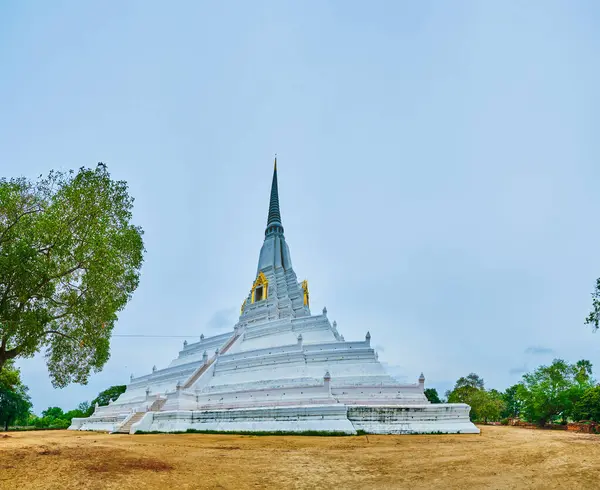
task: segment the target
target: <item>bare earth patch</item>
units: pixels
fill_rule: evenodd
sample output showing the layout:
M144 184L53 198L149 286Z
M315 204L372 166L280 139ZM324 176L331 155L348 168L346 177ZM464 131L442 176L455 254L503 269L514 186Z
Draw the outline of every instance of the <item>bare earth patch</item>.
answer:
M250 488L436 488L458 489L481 488L598 488L600 464L600 436L554 431L542 431L505 427L483 427L481 435L363 436L350 437L250 436L190 434L176 435L114 435L66 431L50 431L11 433L10 438L0 438L0 489L124 489L181 487L190 489L199 488L241 489Z

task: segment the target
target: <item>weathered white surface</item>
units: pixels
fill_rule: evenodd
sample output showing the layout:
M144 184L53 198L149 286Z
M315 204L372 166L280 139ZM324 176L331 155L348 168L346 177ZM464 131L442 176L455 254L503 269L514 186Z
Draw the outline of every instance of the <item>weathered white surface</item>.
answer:
M146 432L150 431L153 421L155 412L146 412L141 420L133 424L130 430L130 433L133 434L138 431L142 431Z
M154 414L150 430L165 432L185 431L189 429L204 430L244 432L273 431L290 431L294 432L309 431L318 431L341 432L352 434L356 432L346 415L346 408L342 405L320 405L315 406L268 407L241 409L220 410L159 412Z
M246 432L275 431L292 432L315 431L355 434L358 429L371 433L393 434L442 433L479 433L478 429L471 424L468 417L468 406L443 404L423 406L346 406L342 404L329 405L249 408L241 408L224 410L147 412L143 419L132 427L131 433L138 431L181 432L191 429L202 431Z
M379 405L369 406L348 406L348 417L355 428L369 433L392 434L429 433L477 433L481 432L469 420L470 407L465 404L431 404L425 405L383 406Z
M329 320L326 309L320 314L312 315L302 285L298 282L280 221L276 182L274 177L268 227L259 260L257 275L266 290L266 299L253 302L252 290L248 295L238 321L231 332L211 337L200 336L198 341L187 343L167 368L154 370L147 375L132 379L125 393L109 406L97 408L93 416L87 419L74 419L71 429L114 431L131 412L148 412L140 421L133 424L131 430L183 431L189 429L235 431L338 431L353 433L357 430L379 433L479 432L469 420L469 407L465 405L431 405L425 397L423 376L413 384L401 384L385 371L371 345L371 334L367 332L364 339L346 342L339 332L336 323ZM167 401L158 403L158 396Z
M128 415L116 416L93 416L86 418L73 418L69 430L89 430L113 432L121 425Z

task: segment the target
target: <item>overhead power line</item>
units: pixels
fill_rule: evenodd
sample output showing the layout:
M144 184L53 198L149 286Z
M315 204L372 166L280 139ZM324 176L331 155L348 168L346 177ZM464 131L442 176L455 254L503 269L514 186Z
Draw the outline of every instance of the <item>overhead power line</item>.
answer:
M200 337L196 334L197 335L186 335L188 336L180 335L156 335L134 334L115 334L111 336L114 337L127 337L150 338L187 338Z

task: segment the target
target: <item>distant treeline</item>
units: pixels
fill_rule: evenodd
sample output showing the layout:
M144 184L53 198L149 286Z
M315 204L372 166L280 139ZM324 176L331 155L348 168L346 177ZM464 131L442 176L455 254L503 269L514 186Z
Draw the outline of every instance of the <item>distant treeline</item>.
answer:
M494 389L486 389L482 378L474 373L458 379L453 389L445 393L446 399L442 400L435 389L425 389L426 397L433 403L466 403L471 406L471 420L475 422L497 422L508 423L508 419L517 419L543 426L550 423L560 423L587 421L600 422L600 387L592 377L592 364L586 360L581 360L574 364L570 364L560 359L556 359L548 366L542 365L532 372L524 374L521 381L502 392Z
M6 431L11 427L18 430L35 429L64 429L68 428L73 418L88 417L94 412L95 405L107 405L109 401L116 398L127 389L125 385L113 386L101 392L90 402L82 402L75 409L65 412L60 407L49 407L38 416L32 413L32 406L28 392L28 388L21 382L19 370L15 368L13 363L7 363L0 372L0 423Z
M37 429L64 429L69 427L73 418L89 417L94 411L96 403L99 405L107 405L110 400L114 400L127 389L125 385L115 385L103 391L95 398L90 402L85 401L80 403L76 409L65 412L60 407L50 407L42 412L41 417L29 413L27 417L23 422L25 427L34 427Z

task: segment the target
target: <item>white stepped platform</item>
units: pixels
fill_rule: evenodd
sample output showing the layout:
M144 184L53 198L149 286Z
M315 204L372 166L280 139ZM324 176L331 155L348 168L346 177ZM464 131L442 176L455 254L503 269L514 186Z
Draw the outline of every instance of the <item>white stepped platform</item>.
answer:
M480 433L478 429L468 420L468 405L431 405L427 407L413 406L346 406L342 404L333 405L306 405L252 408L233 408L221 410L148 412L142 420L133 427L134 431L184 432L190 429L199 431L242 432L302 432L311 431L355 434L359 431L382 434Z
M289 332L294 325L288 318L270 326L268 335L256 337L255 330L265 333L264 324L237 325L233 333L203 340L197 344L229 346L227 353L212 352L190 362L189 350L200 352L196 344L187 345L180 355L183 362L173 361L169 367L132 380L124 394L106 407L97 407L93 416L87 419L74 419L70 429L116 431L133 412L147 412L143 418L132 425L131 431L183 432L189 429L231 432L294 432L315 431L354 434L358 431L382 434L448 433L476 433L480 432L469 420L469 406L460 404L430 404L424 394L424 377L414 384L400 384L386 372L370 345L369 336L365 341L349 342L337 339L337 333L329 323L329 340L319 343L305 343L302 338L294 344L277 344L283 332ZM166 400L160 412L148 411L158 396ZM256 338L262 338L260 348L248 349L246 337L255 345ZM302 328L310 327L311 317L304 317ZM321 326L325 317L320 315L313 320ZM274 345L267 345L270 338Z
M114 432L125 420L129 416L126 414L115 416L95 416L93 415L87 418L73 418L69 430L101 431L108 432Z

